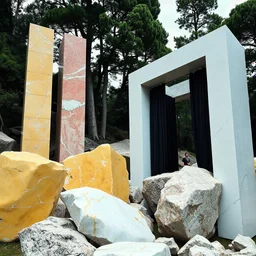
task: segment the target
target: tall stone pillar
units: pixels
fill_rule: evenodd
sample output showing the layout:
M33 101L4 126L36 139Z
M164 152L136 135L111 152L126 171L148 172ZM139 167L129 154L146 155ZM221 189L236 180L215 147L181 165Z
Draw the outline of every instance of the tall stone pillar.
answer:
M52 100L52 82L53 60L54 31L51 29L32 24L30 24L29 35L27 58L27 64L26 79L24 103L23 122L22 145L22 151L25 151L38 154L49 159L50 137L51 102Z
M85 117L85 86L86 64L86 40L69 34L65 34L60 49L60 61L59 84L58 101L57 124L56 147L56 153L57 161L61 162L68 157L74 155L84 152Z

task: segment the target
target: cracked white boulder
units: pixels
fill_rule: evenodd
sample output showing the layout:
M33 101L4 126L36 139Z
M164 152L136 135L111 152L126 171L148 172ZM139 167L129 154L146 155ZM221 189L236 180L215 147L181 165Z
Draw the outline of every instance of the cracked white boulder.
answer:
M123 201L98 189L83 187L85 188L74 189L61 193L61 198L66 205L74 222L77 226L79 231L96 243L100 245L104 245L109 243L124 242L153 242L155 238L150 230L143 214L139 211Z
M21 231L19 235L21 245L22 255L25 256L33 256L37 255L42 256L62 256L66 255L73 256L92 256L96 248L90 244L85 237L85 236L78 232L72 220L67 219L63 218L49 217L47 220L37 223Z
M99 248L95 251L94 256L132 256L171 256L170 251L167 245L159 243L145 243L125 242L122 242L113 244L109 245L106 245Z
M221 193L221 183L212 177L211 173L203 169L194 167L185 167L180 171L175 173L171 179L166 183L164 188L161 193L161 195L155 215L160 234L167 237L172 237L186 241L187 241L197 234L207 237L211 236L214 232L214 226L219 215L219 204Z

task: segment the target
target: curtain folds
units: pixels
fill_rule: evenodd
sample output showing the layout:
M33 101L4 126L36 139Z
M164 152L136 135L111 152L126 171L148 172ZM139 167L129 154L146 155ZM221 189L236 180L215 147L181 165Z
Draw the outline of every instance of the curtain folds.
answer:
M157 175L163 173L177 171L178 169L178 159L177 140L176 117L175 103L175 99L165 95L165 85L162 85L151 90L150 95L150 119L151 153L151 175Z
M198 167L204 168L209 171L213 172L212 161L211 141L210 128L209 115L208 98L207 81L206 68L203 69L190 74L190 92L191 110L194 139L195 148Z

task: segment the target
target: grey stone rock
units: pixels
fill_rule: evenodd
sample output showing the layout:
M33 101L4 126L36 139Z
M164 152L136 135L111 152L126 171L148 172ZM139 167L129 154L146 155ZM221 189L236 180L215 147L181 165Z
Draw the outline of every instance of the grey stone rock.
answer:
M220 253L217 251L213 249L203 248L205 247L200 247L196 245L192 247L191 247L189 251L189 256L220 256Z
M110 144L111 147L118 153L125 157L131 158L130 157L130 140L128 139L127 139L114 143Z
M189 251L193 246L197 246L206 248L212 250L216 251L215 250L214 246L204 237L199 235L196 235L185 244L179 251L177 255L180 256L189 256Z
M142 206L147 209L147 211L150 216L151 217L155 216L154 215L149 206L146 200L144 198L140 204Z
M214 226L219 215L219 203L222 189L221 188L221 183L212 177L212 175L206 170L199 168L186 166L178 172L166 183L164 188L161 193L161 198L160 198L155 216L158 226L159 231L162 236L171 237L182 240L187 241L198 234L208 238L213 234Z
M15 140L11 138L2 132L0 132L0 153L4 152L5 151L12 151L15 144Z
M243 236L239 234L240 235L237 235L235 239L232 242L232 246L233 246L235 250L239 251L244 249L247 248L254 248L256 251L256 246L254 241L249 237L245 236Z
M159 199L160 199L161 191L164 187L167 181L168 181L173 177L174 173L164 173L164 174L153 176L148 178L143 181L143 188L142 192L143 196L147 202L148 205L151 211L154 213L156 212L157 207Z
M131 203L134 203L138 204L142 202L143 198L142 192L141 191L139 187L136 187L130 186L130 190L129 199Z
M72 220L62 218L51 217L41 222L39 222L19 232L19 236L21 245L22 255L25 256L87 256L93 256L95 249L87 240L82 234L78 232Z
M174 239L175 238L158 237L160 238L157 238L154 242L158 243L162 243L166 244L169 248L172 256L178 255L177 254L179 250L179 246L176 243Z
M109 145L115 150L115 151L123 156L126 160L127 168L127 170L130 174L130 140L128 139L123 140Z
M171 256L168 246L164 244L158 243L128 242L118 242L120 243L116 243L108 245L103 246L99 248L95 251L94 256Z
M55 210L53 214L54 217L63 218L65 218L66 211L66 207L62 200L60 199L59 199L56 206Z

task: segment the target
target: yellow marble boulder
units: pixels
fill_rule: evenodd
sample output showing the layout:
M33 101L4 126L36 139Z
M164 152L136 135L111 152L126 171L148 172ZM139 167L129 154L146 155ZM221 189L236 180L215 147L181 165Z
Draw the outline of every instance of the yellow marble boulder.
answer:
M35 223L43 220L47 218L55 208L60 193L63 187L66 175L66 172L63 165L49 160L36 154L25 152L3 152L0 156L0 179L1 183L0 188L0 241L5 242L9 242L15 240L18 236L18 232L25 228L30 226Z
M84 153L69 157L63 161L63 163L68 173L65 183L64 188L68 190L76 188L85 187L85 186L99 189L119 198L128 203L129 195L129 189L128 172L126 166L126 161L124 157L113 150L109 144L99 145L94 151Z
M254 167L256 173L256 158L254 158Z

